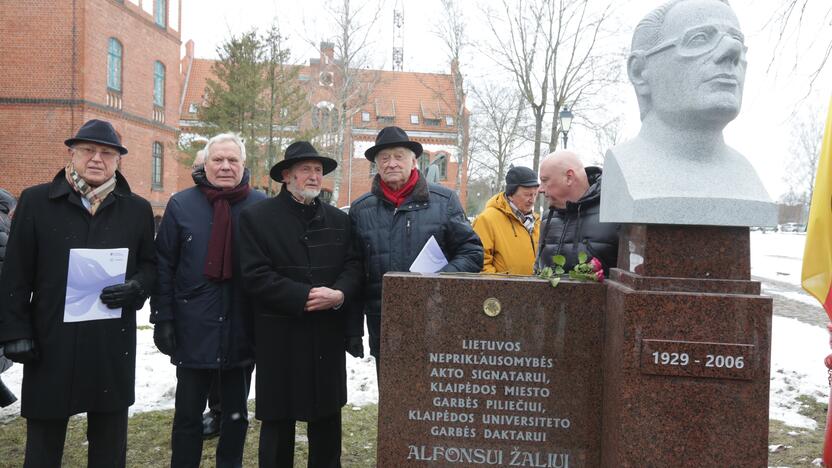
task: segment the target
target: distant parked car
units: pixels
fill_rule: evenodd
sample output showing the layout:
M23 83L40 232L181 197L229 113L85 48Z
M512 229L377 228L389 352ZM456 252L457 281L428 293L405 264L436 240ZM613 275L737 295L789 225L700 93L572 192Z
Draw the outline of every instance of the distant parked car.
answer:
M754 226L749 228L752 231L758 231L763 233L770 232L777 232L779 227L775 226Z
M801 232L805 231L805 226L798 223L791 222L780 225L780 232Z

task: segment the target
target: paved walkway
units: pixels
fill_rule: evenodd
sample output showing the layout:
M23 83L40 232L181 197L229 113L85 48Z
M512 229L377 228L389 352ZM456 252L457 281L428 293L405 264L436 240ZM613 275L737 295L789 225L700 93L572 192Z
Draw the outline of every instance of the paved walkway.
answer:
M829 320L823 309L819 305L815 306L796 300L776 294L764 291L764 294L770 294L773 299L774 314L780 316L792 318L796 319L804 323L825 328ZM752 280L759 281L763 284L764 288L768 288L783 291L806 294L801 288L790 283L773 280L766 278L756 277L752 277Z

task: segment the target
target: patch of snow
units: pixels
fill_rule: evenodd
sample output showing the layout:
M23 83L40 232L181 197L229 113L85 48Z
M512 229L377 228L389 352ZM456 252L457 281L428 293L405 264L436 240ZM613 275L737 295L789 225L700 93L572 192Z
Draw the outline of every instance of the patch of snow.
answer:
M816 422L799 414L800 404L796 399L799 395L810 395L822 402L826 401L829 389L828 384L827 370L823 362L826 355L830 353L828 332L823 328L802 323L796 319L774 316L772 324L772 349L770 393L770 418L779 420L790 426L815 430Z

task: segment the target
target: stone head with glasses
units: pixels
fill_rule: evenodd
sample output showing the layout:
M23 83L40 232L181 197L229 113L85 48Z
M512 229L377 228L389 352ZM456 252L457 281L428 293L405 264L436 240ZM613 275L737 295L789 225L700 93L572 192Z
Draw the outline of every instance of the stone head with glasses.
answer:
M723 129L739 115L747 64L746 57L747 47L738 19L727 0L671 0L647 14L635 28L627 68L629 78L636 92L642 125L637 137L609 150L605 161L604 186L601 203L601 222L751 226L768 224L776 214L765 188L748 160L724 142Z

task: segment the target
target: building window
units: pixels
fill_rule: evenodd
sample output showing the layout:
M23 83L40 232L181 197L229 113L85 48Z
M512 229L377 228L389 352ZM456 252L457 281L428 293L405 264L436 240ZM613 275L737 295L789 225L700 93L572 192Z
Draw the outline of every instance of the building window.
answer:
M108 88L117 91L122 91L122 70L123 48L121 43L116 38L110 38L108 44L108 61L107 84Z
M194 103L191 103L189 106L189 111L187 112L194 114L198 113L198 104Z
M418 114L411 114L410 119L410 123L413 124L419 124L419 118Z
M370 120L370 113L365 111L361 113L361 121L364 122L369 122Z
M166 0L156 0L154 16L155 21L158 26L162 27L166 27L167 8L167 4Z
M159 142L154 142L152 146L152 164L151 181L152 189L157 190L161 190L163 186L163 145Z
M429 154L425 151L422 155L417 158L418 168L422 175L426 175L430 162Z
M440 119L433 119L425 118L424 121L424 125L429 126L439 126L441 122Z
M454 124L454 117L452 116L446 116L445 119L446 125L449 126L453 126Z
M392 116L377 116L377 122L386 124L390 124L394 123L394 117Z
M161 62L157 61L154 64L154 78L153 99L154 105L162 107L164 106L165 94L165 66Z
M333 192L327 189L322 189L318 197L321 203L326 204L331 204L333 199Z
M447 180L448 154L444 153L439 153L433 162L438 166L439 174L439 180Z

